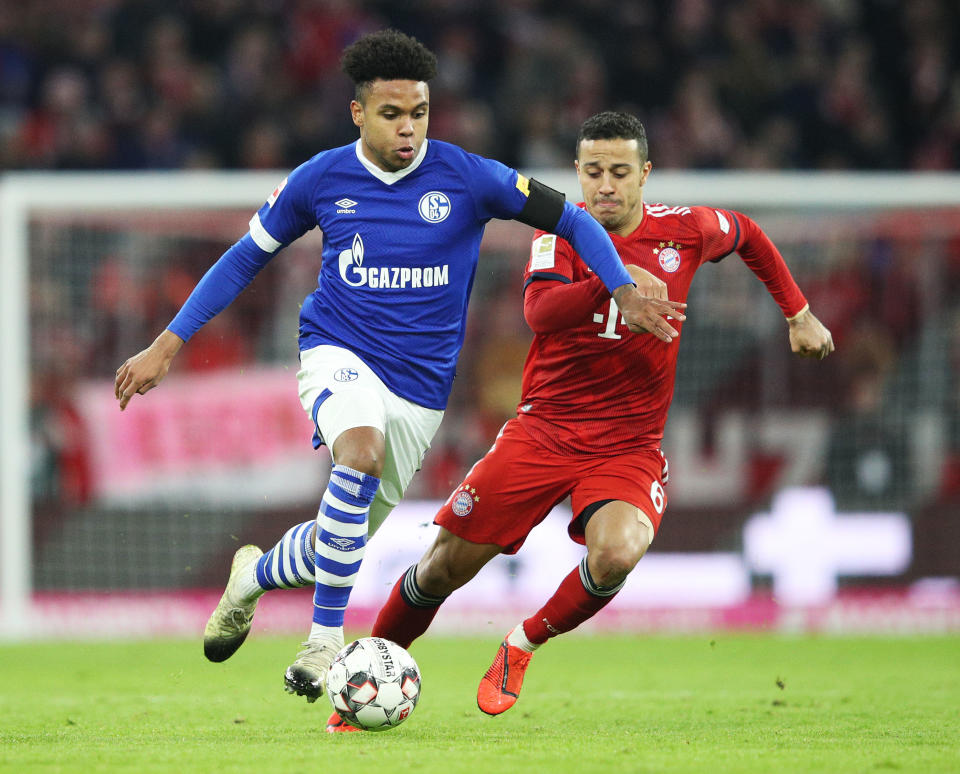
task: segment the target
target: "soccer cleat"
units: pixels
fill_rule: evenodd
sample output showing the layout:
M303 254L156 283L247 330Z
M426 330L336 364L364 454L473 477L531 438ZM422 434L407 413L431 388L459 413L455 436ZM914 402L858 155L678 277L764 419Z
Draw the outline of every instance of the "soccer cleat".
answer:
M256 599L247 604L240 604L237 600L236 587L243 572L263 554L259 547L252 545L245 545L237 550L232 561L230 573L226 588L217 606L207 622L204 633L204 653L207 659L214 662L223 662L237 651L248 635L257 603Z
M287 668L284 678L285 689L288 693L305 696L308 702L313 703L323 694L325 680L328 669L338 653L339 648L330 643L309 640L303 643L303 649L297 654L297 658L291 666Z
M326 733L360 732L362 729L347 723L335 710L327 720L326 729Z
M494 661L480 682L477 694L478 709L489 715L497 715L511 708L517 700L522 686L524 675L533 654L508 644L506 638L502 643Z

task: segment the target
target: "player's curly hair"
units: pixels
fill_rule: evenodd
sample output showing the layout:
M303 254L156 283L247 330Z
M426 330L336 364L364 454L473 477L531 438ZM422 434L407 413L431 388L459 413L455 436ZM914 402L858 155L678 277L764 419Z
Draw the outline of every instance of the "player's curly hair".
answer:
M393 29L385 29L364 36L346 48L341 59L341 68L355 85L357 101L363 102L369 84L378 79L389 80L409 80L426 82L435 77L437 70L437 60L435 55L417 39Z
M576 155L578 159L580 146L583 140L621 139L633 139L637 141L641 165L648 159L648 148L645 128L638 118L628 113L611 111L605 111L586 119L581 126L576 145Z

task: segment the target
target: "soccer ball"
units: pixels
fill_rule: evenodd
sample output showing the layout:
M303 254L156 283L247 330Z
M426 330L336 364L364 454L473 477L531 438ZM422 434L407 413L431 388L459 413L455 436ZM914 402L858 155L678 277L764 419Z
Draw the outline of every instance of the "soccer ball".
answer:
M421 676L416 662L406 650L392 641L376 637L360 638L347 645L338 653L326 676L326 689L334 710L349 724L368 731L387 730L400 724L411 714L420 697Z

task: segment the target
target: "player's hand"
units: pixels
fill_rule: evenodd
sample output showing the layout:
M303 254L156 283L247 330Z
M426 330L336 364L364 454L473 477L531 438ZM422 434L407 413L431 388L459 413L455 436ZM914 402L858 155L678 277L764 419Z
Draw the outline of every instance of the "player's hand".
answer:
M788 321L791 350L802 357L817 358L821 360L834 351L834 345L830 331L813 315L808 306L797 315Z
M628 264L624 266L636 285L636 287L640 294L647 297L662 300L668 300L668 288L666 283L661 279L645 269L635 264Z
M184 342L169 330L165 330L149 347L129 359L116 371L115 386L115 396L119 402L120 409L124 410L129 402L135 394L143 395L158 384L166 376L172 360Z
M682 321L687 318L681 311L687 307L686 303L651 298L644 295L633 285L623 285L614 290L613 296L630 331L636 333L650 333L669 344L680 333L667 321L666 316Z

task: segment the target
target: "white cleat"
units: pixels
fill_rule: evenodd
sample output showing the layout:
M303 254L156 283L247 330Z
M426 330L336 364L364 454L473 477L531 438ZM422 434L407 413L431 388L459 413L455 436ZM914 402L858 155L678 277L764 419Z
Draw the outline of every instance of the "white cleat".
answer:
M217 606L207 622L204 633L204 653L207 659L214 662L223 662L237 651L248 635L257 603L257 599L247 604L241 604L236 601L239 597L235 588L240 577L264 553L255 545L245 545L237 550L232 561L230 575L224 592Z
M309 641L303 642L303 649L299 652L295 661L285 672L284 681L285 689L288 693L305 696L310 703L315 702L323 693L326 675L337 654L342 647L329 642L315 641Z

